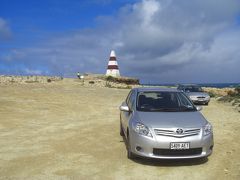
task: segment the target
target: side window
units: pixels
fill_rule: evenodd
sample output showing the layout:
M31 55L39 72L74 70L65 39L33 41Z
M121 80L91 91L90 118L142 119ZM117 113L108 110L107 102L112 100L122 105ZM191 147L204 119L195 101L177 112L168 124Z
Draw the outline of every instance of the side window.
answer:
M135 96L136 94L134 90L132 94L131 93L130 102L130 108L132 108L134 104L135 100Z
M128 96L126 101L128 106L129 106L130 109L133 107L135 98L135 91L131 91Z
M181 104L184 106L188 106L189 104L189 103L185 97L182 97L181 100Z
M130 91L126 99L126 102L129 107L129 103L130 97L133 91Z
M193 108L192 104L190 99L185 96L187 95L181 94L178 95L181 96L180 99L181 106L189 107L189 106Z
M182 86L178 86L178 88L176 89L183 90L183 87Z

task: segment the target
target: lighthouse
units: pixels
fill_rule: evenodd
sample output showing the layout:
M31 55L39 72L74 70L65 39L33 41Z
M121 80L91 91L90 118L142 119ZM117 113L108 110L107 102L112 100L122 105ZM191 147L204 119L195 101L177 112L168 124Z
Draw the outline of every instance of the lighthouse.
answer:
M119 77L120 75L120 74L117 61L115 51L112 50L110 54L110 56L107 69L106 73L106 77L107 76Z

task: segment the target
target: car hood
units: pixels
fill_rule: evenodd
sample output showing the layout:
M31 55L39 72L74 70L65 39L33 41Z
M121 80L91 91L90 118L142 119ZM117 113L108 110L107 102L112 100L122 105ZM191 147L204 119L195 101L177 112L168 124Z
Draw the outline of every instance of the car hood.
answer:
M180 128L178 127L185 128L200 128L205 125L206 125L207 121L206 120L201 113L197 111L191 112L143 112L137 111L135 115L136 115L136 120L141 122L147 126L153 128L175 128L173 127Z
M187 92L185 93L189 96L204 96L202 97L210 96L206 93L204 92Z

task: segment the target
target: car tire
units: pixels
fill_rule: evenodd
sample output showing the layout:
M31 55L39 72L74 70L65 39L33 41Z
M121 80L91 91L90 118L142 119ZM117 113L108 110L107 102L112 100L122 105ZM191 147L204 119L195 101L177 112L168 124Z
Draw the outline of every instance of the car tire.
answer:
M133 160L135 157L133 153L131 151L130 139L128 135L127 140L127 155L128 159L129 159Z
M124 133L121 122L120 124L120 136L124 136Z
M210 103L207 102L207 103L204 104L208 106L208 104Z

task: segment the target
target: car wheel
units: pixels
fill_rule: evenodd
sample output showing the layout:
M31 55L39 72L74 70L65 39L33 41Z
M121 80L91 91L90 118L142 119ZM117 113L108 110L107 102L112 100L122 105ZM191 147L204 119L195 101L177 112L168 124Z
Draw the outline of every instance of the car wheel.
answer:
M207 105L208 105L208 101L207 103L204 104Z
M122 124L120 122L120 136L124 136L123 127L122 129Z
M130 139L128 135L127 139L128 143L127 141L127 147L128 145L127 150L127 155L128 159L132 159L131 160L135 158L134 154L131 152L131 150Z

